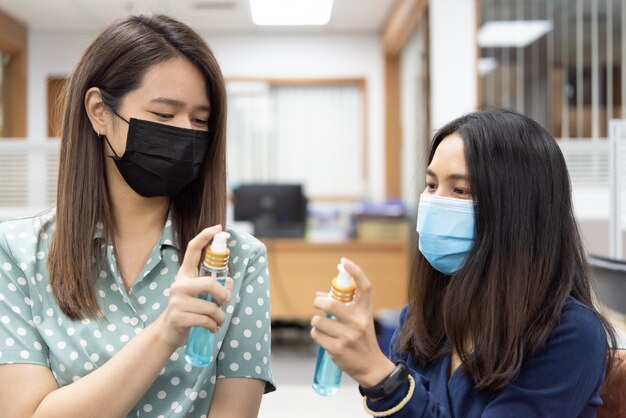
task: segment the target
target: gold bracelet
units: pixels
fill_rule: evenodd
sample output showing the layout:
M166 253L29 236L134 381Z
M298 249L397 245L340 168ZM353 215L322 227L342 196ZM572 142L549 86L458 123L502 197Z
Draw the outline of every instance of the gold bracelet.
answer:
M397 405L392 408L385 411L374 411L370 409L367 405L367 397L363 397L363 405L366 412L374 417L386 417L391 415L397 412L403 408L408 402L411 398L413 394L415 386L415 382L413 377L409 374L408 376L409 380L409 389L405 398L400 401Z

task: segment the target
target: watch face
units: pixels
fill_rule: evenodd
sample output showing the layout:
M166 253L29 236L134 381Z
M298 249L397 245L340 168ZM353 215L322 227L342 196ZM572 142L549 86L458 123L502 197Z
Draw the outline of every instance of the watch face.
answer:
M396 368L392 372L387 378L383 384L383 389L386 395L392 393L406 381L408 374L408 370L406 364L402 362L396 364Z

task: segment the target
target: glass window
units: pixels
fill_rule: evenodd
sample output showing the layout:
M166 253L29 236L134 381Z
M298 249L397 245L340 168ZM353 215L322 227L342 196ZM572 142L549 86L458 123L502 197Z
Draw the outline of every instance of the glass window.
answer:
M626 34L624 26L626 11L626 0L480 0L480 26L478 39L480 48L479 72L481 77L481 107L499 106L513 109L525 114L541 123L556 137L607 137L609 119L617 117L626 117L626 110L622 105L626 75L622 64L626 59L626 52L622 48Z
M228 156L229 180L232 187L249 182L299 183L304 185L307 196L318 197L343 197L362 198L365 193L365 144L364 87L357 82L336 82L325 84L317 81L297 83L239 82L227 82L228 94Z

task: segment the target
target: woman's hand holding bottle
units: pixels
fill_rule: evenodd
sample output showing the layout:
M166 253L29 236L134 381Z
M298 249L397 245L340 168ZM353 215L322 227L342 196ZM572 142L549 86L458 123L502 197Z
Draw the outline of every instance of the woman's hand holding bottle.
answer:
M330 297L325 293L319 292L314 300L315 307L335 317L335 320L319 315L314 316L311 321L311 336L319 344L327 350L333 362L365 388L376 385L392 371L395 366L384 354L379 348L376 337L371 309L371 283L363 271L357 265L346 259L341 260L347 272L351 274L357 286L357 290L354 304L348 306Z
M222 226L218 225L203 230L189 242L186 253L175 280L170 289L168 305L155 323L160 328L159 334L163 341L174 350L183 345L188 335L190 328L198 326L206 328L215 333L223 323L226 315L220 307L229 303L233 286L233 279L228 277L223 287L218 281L205 277L198 277L198 266L204 249L216 234L222 230ZM214 301L208 301L197 297L198 294L206 294L212 297Z

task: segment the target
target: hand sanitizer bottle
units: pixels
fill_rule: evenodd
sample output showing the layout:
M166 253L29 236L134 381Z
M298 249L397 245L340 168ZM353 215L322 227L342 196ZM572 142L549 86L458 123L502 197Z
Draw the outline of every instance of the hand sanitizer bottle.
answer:
M212 243L205 253L205 256L200 269L200 276L207 276L218 281L223 286L228 275L228 260L230 251L227 246L227 241L230 236L227 232L219 232L213 239ZM187 363L195 367L204 367L209 365L213 359L213 345L215 335L207 329L202 327L193 327L188 338L185 359ZM200 294L198 297L208 301L212 301L212 296Z
M342 370L332 361L325 349L320 346L319 349L317 359L313 384L313 388L316 393L325 396L331 396L337 393L339 389L342 374ZM330 296L339 301L348 305L352 305L354 298L354 294L356 287L351 277L342 264L338 264L337 268L339 272L338 276L332 280L331 287ZM324 316L335 319L332 315L326 314Z

